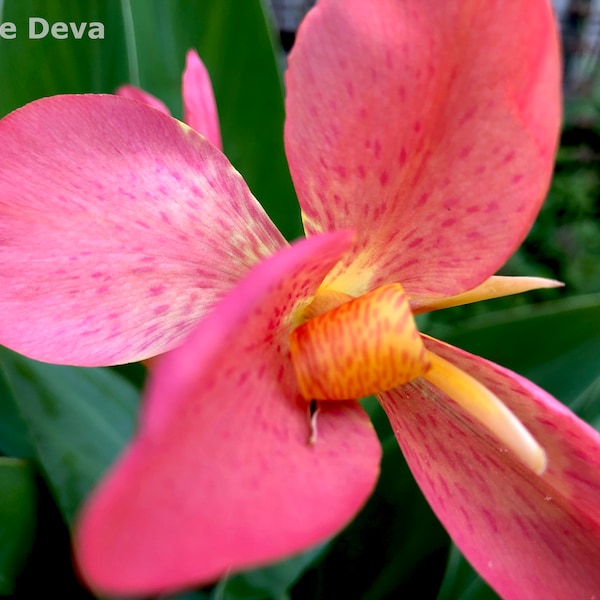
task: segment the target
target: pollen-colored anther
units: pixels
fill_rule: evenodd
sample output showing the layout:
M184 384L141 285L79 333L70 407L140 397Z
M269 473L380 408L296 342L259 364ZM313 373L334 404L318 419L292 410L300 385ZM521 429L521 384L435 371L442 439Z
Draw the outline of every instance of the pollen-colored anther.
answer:
M422 341L414 322L407 298L401 285L390 284L347 302L302 324L293 331L290 339L292 360L301 392L306 399L335 400L354 399L385 391L407 382L425 373L429 364Z
M431 368L425 375L426 379L446 394L494 435L501 444L512 451L527 467L537 474L542 474L546 468L547 462L546 454L544 450L516 416L502 403L500 399L486 387L465 372L435 354L428 352Z

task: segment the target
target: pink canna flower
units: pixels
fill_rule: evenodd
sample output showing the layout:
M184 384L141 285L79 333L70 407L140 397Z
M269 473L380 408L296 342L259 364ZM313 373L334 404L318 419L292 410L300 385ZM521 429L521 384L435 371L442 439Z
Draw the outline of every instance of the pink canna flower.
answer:
M81 573L92 587L113 594L148 594L209 582L229 572L285 557L331 536L354 516L374 488L381 446L357 398L377 394L417 481L448 532L481 575L505 598L590 598L600 587L600 441L597 433L542 390L512 372L417 332L412 314L555 283L492 276L523 239L539 209L551 176L559 122L559 70L556 31L548 1L474 3L467 0L321 0L302 25L287 73L286 151L302 210L307 239L288 246L221 152L192 128L219 145L218 125L207 76L193 54L189 55L183 86L187 126L139 102L158 102L129 87L122 93L131 96L62 96L36 101L0 121L3 157L0 167L1 246L3 270L1 342L36 359L60 363L102 365L141 360L166 352L153 371L136 437L89 501L80 518L74 544Z

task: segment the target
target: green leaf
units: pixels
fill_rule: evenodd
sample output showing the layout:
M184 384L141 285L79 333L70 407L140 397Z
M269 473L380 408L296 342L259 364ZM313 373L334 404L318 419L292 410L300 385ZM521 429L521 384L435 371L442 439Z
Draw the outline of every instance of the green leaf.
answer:
M600 431L600 374L599 377L593 382L572 402L571 407L578 415L592 425L596 429Z
M13 391L9 384L2 364L0 362L0 453L10 456L23 458L35 456L35 451L30 441L29 432L21 416L15 403Z
M27 359L4 348L0 348L0 361L13 390L15 401L29 429L36 452L62 513L68 522L72 522L78 508L98 480L122 449L132 434L138 402L138 392L129 382L108 369L88 369L51 365Z
M112 92L116 84L127 81L126 62L122 60L125 53L125 43L122 18L121 4L120 0L62 0L58 2L49 2L45 0L3 0L1 21L15 23L18 36L14 39L0 39L0 81L2 92L0 96L0 116L5 114L35 99L45 96L64 93ZM71 36L67 39L56 39L50 34L40 39L30 39L29 34L29 20L33 17L45 19L50 25L58 21L81 23L99 22L105 25L105 40L91 40L86 32L80 40Z
M213 600L262 600L266 599L283 600L289 598L289 590L306 569L323 554L327 545L321 545L313 549L276 564L259 569L238 574L230 578L223 579L218 585L213 594Z
M449 553L447 569L438 595L436 600L499 600L498 596L479 576L472 568L456 547L453 544Z
M483 315L462 323L451 331L442 328L432 329L431 333L461 348L514 370L533 381L567 404L572 403L597 377L600 372L600 294L593 294Z
M36 523L36 509L37 499L35 479L32 472L25 461L14 459L2 458L0 462L0 595L11 594L14 590L15 579L19 574L31 549Z

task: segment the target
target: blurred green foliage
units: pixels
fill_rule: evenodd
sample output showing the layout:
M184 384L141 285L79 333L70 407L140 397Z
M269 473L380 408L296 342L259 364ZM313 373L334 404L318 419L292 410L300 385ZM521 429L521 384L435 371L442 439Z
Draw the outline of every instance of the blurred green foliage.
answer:
M552 185L546 201L527 239L507 266L506 271L512 275L517 271L536 272L565 282L564 295L582 294L600 291L600 122L596 121L585 128L567 123L563 133Z

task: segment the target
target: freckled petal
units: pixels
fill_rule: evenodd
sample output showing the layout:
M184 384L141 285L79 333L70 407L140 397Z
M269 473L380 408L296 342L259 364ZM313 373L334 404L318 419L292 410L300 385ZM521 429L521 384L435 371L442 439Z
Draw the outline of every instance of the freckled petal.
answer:
M224 156L191 128L146 106L115 96L59 96L40 100L14 112L0 122L1 149L0 178L0 343L32 357L52 362L85 365L108 364L138 360L167 351L180 343L201 316L256 263L283 246L284 240Z
M426 340L430 349L476 378L500 398L541 444L547 454L547 468L542 476L535 476L443 394L422 380L382 395L381 399L410 467L430 504L459 547L476 569L503 598L592 598L600 586L600 435L556 400L527 380L501 367L434 340Z
M119 96L140 102L158 110L164 114L170 116L170 111L166 105L161 100L139 88L126 84L117 89L116 94Z
M301 26L287 72L286 150L308 233L348 227L358 231L355 249L344 261L354 267L344 272L344 264L330 278L337 288L356 295L376 285L400 280L410 297L452 295L477 286L496 271L524 237L536 215L549 184L559 127L560 95L557 38L551 6L546 0L509 3L499 0L482 3L451 0L322 0Z
M185 344L160 360L149 389L139 433L127 451L92 498L82 516L76 538L77 559L83 575L94 588L117 595L150 594L210 581L224 574L283 557L317 543L339 530L358 510L372 490L378 473L381 446L359 403L322 404L317 419L317 441L309 445L310 428L306 402L300 395L289 358L288 340L291 310L315 291L321 279L349 244L348 234L341 233L301 242L260 265L200 324Z
M185 71L183 77L184 120L191 127L203 135L217 147L222 149L222 145L218 114L210 77L206 68L195 51L190 50L187 54Z

